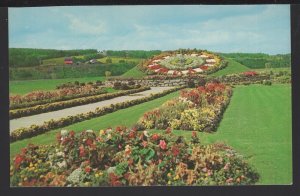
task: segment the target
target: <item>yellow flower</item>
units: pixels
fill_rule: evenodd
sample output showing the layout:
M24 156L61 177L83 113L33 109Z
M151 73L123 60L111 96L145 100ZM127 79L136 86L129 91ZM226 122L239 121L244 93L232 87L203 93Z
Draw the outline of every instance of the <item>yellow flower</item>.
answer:
M90 183L89 182L85 182L85 186L89 186Z
M171 183L170 179L168 182L169 186Z
M38 164L37 163L33 165L35 166L36 168Z
M32 161L29 166L29 167L33 167Z
M99 174L96 173L95 176L97 179L99 176Z
M45 175L40 175L40 178L43 178L44 176Z
M174 180L178 180L179 179L179 175L176 175L174 178Z
M105 134L104 133L104 130L100 130L99 133L101 135Z
M33 171L36 173L39 171L36 169Z
M43 161L39 160L38 159L38 163L41 163Z
M23 181L27 181L28 178L26 176L23 180Z
M13 170L13 166L10 166L10 170L12 171Z

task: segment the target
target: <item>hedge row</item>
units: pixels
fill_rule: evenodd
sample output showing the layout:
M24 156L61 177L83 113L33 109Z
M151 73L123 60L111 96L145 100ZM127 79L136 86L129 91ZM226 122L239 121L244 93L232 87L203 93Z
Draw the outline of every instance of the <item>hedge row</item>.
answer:
M46 104L44 105L39 105L32 107L21 109L14 110L10 110L9 115L10 119L13 119L28 116L47 112L54 111L66 108L82 105L96 102L114 98L117 97L140 92L147 90L150 90L150 87L143 87L141 88L123 91L122 92L110 93L98 95L87 97L58 102Z
M67 116L67 117L56 120L51 120L47 121L42 125L31 125L30 127L26 128L20 128L14 131L10 134L10 142L15 142L13 141L21 140L26 138L30 138L37 135L42 134L51 130L67 126L72 124L104 115L110 113L117 111L117 110L126 108L145 102L161 97L178 90L185 88L185 86L180 86L182 87L171 88L173 89L166 90L160 93L152 94L150 96L134 100L128 101L123 102L115 104L112 104L109 106L98 108L95 109L95 111L91 111L87 113L82 113L77 115L71 116Z

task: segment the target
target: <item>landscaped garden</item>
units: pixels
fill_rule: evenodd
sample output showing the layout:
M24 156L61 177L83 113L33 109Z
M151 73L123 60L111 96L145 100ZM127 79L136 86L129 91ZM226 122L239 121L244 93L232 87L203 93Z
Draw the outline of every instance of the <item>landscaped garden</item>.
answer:
M167 186L190 185L194 186L211 185L290 184L292 178L291 135L291 105L290 101L291 91L291 74L288 70L266 69L251 69L227 57L203 50L179 50L162 52L144 60L121 76L94 78L65 79L55 82L44 89L36 87L39 82L29 81L21 85L35 87L24 90L16 87L20 82L11 82L10 111L10 118L16 120L22 117L52 112L128 96L134 97L154 88L169 88L146 96L128 101L113 102L108 106L90 109L88 113L70 114L57 120L50 119L40 124L34 124L14 130L10 133L11 167L11 186L141 186L160 185ZM120 61L118 57L112 57Z

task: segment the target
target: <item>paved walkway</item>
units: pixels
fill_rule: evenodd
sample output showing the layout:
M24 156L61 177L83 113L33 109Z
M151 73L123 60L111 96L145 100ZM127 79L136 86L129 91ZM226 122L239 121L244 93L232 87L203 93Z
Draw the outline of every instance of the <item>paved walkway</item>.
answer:
M150 88L152 89L141 92L123 96L118 97L111 99L98 102L84 105L78 106L73 107L60 110L29 116L16 119L10 120L10 132L22 127L28 127L34 124L38 125L42 125L44 122L52 119L56 120L65 117L72 115L76 115L82 113L86 113L90 111L94 111L97 107L102 107L107 106L118 103L137 99L149 96L151 93L153 94L161 92L175 87L152 87Z

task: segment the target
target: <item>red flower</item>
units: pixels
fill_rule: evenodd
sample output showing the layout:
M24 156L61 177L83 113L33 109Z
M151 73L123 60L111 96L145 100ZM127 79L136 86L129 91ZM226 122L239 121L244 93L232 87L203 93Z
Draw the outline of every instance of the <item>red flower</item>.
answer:
M197 137L197 132L195 131L192 132L192 137Z
M174 156L177 156L180 152L179 148L175 146L172 147L172 152Z
M27 149L26 148L22 148L21 150L22 154L26 154L27 153Z
M91 172L91 168L90 167L86 167L85 170L86 173L90 173Z
M93 144L93 140L89 138L88 138L85 143L87 144L85 145L91 146Z
M166 130L167 135L168 134L172 132L172 130L169 126Z
M130 138L134 138L135 136L135 132L134 131L130 131L129 135L127 136Z
M14 163L15 167L18 169L23 160L24 160L22 156L18 154L17 154L15 158Z
M75 133L73 130L69 132L70 137L74 137Z
M83 146L82 144L79 148L79 156L81 157L85 156L85 151Z
M165 141L164 140L160 140L160 141L159 145L162 150L163 148L163 150L167 148L167 145Z
M153 134L152 137L152 139L156 141L157 140L159 139L159 135L157 134Z
M254 71L249 71L242 73L246 76L254 76L258 75L258 73Z
M123 184L119 181L119 177L113 173L111 173L109 174L110 184L113 186L120 186Z
M122 130L121 127L117 126L119 127L116 127L116 131L119 132L123 131Z
M147 141L143 141L142 144L144 148L146 148L148 144Z

